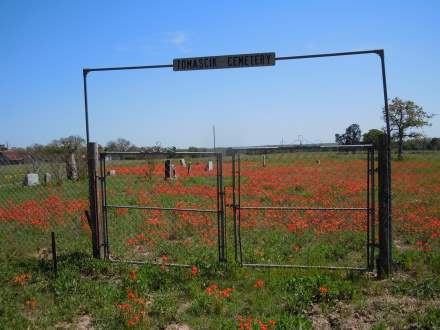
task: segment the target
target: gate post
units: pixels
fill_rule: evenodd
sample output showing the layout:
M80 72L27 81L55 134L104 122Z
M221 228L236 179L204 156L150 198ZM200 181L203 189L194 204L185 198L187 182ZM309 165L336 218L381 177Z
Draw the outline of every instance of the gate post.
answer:
M391 241L391 214L390 209L391 203L390 188L391 182L390 173L391 159L389 159L389 155L387 147L387 135L385 134L379 136L378 151L378 180L379 214L379 256L377 261L378 275L381 278L387 277L392 271L391 267L392 263L391 250L392 246Z
M90 224L92 235L92 249L94 258L102 259L104 255L104 235L101 204L102 203L101 196L101 185L97 183L101 173L100 172L98 146L96 142L89 142L87 146L88 174L89 188Z

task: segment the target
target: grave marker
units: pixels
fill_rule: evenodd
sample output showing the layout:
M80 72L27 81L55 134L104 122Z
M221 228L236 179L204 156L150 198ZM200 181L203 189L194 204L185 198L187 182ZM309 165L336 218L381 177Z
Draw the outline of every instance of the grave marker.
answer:
M206 165L205 170L208 171L208 172L213 170L213 161L211 160L209 160Z
M28 173L30 174L26 174L24 182L26 186L32 186L39 185L39 177L37 173Z
M50 183L52 179L52 175L49 173L45 173L44 176L44 182L45 184L49 184Z

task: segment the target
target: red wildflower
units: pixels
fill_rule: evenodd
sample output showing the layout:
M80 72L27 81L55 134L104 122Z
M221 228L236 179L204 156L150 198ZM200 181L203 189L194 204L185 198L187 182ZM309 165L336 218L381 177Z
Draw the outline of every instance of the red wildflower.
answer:
M223 290L220 290L219 292L220 296L225 297L225 298L229 297L231 293L236 289L233 288L227 288Z
M130 271L130 278L133 282L134 281L137 279L137 275L136 271L132 270L134 271Z
M265 284L264 280L260 279L257 279L255 283L254 287L259 288L261 288L265 286Z
M37 300L34 298L32 298L26 301L26 305L32 310L35 310L37 305Z
M214 294L217 290L218 289L218 285L216 284L212 284L212 285L208 287L205 289L205 293L210 296L210 295Z
M132 290L128 289L127 292L127 298L130 300L134 300L138 297L137 296Z
M127 303L123 304L118 304L115 306L119 309L124 310L129 310L131 309L131 305Z
M12 281L13 281L13 284L18 285L24 284L32 278L32 275L29 273L25 274L23 274L15 276Z
M320 287L319 290L319 292L323 295L327 294L329 290L327 287Z

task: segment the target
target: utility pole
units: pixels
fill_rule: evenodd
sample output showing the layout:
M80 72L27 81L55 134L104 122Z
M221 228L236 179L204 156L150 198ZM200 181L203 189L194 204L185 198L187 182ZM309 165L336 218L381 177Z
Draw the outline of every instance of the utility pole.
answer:
M212 126L213 132L213 142L214 152L216 149L216 136L215 129L215 125Z

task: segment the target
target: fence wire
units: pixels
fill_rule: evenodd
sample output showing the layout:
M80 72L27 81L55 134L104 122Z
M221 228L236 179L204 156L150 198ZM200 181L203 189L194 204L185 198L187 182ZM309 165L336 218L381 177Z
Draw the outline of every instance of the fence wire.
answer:
M352 265L363 267L367 255L366 244L366 205L367 157L365 152L330 151L257 154L241 154L241 224L242 262L252 264L267 264ZM185 157L185 164L178 157L172 160L177 177L164 180L164 157L137 159L115 157L106 161L109 244L111 255L119 258L143 261L193 264L199 262L213 263L218 261L218 219L216 213L191 211L217 210L217 164L215 158ZM20 159L0 159L0 256L1 260L16 259L42 260L51 258L51 231L56 233L58 255L78 252L91 253L90 230L84 213L88 208L87 163L84 155L76 154L76 175L72 175L70 155L61 154L30 154ZM433 251L440 247L440 152L405 152L401 161L393 153L392 174L393 245L396 257L402 251L414 250ZM234 258L234 238L232 172L232 158L224 155L223 160L227 217L228 257ZM369 241L377 240L378 230L370 233ZM133 206L150 206L154 209L130 208ZM329 209L337 207L354 209L342 211ZM325 210L301 210L305 208L329 208ZM211 170L207 169L208 160L213 160ZM280 207L281 209L263 209L269 206ZM374 167L378 167L376 153ZM284 210L287 206L296 210Z
M221 207L219 203L219 182L221 182L221 163L217 163L217 157L206 156L202 158L191 155L179 158L175 155L169 158L162 155L134 154L129 155L108 153L104 155L104 165L102 169L105 173L104 192L104 207L107 221L109 255L116 260L155 263L188 265L200 263L216 263L222 254L219 238L219 231L222 221L218 211Z
M279 150L275 152L259 150L249 151L243 150L235 155L236 217L237 256L243 265L277 266L350 267L357 269L371 269L374 249L372 245L377 238L374 228L376 215L373 202L376 198L372 183L374 173L371 169L376 166L372 161L371 148L344 149L336 150L324 148L310 149L297 148L293 150Z
M55 232L57 251L59 255L81 252L90 254L91 250L90 236L91 234L85 213L88 208L88 194L87 165L84 154L35 154L11 152L3 152L0 158L0 259L25 259L48 260L52 258L51 243L51 232Z

